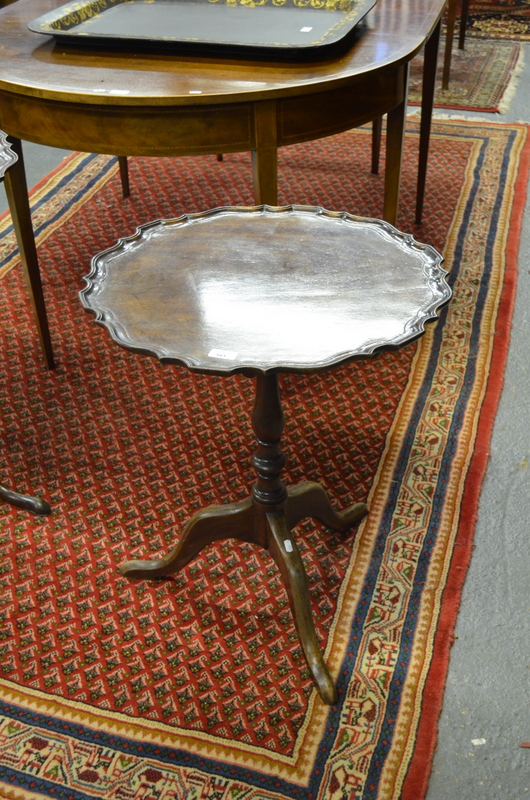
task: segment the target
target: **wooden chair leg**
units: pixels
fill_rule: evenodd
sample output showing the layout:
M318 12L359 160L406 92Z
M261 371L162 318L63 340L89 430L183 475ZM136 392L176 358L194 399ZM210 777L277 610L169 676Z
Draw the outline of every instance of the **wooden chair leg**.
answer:
M461 13L460 23L459 38L459 49L463 50L465 45L465 41L468 18L469 10L469 0L462 0Z
M130 196L129 172L128 171L128 160L126 156L118 156L119 169L122 188L122 193L124 199Z
M13 150L18 156L18 160L6 173L4 177L5 188L21 258L23 268L27 281L39 336L47 367L52 370L55 365L39 268L31 216L21 143L19 139L12 137L7 138Z
M379 166L382 131L382 117L378 117L372 121L372 157L371 170L372 174L379 174Z
M442 81L442 89L446 90L448 87L450 76L450 72L452 52L456 14L456 6L457 0L449 0L447 8L448 8L447 28Z

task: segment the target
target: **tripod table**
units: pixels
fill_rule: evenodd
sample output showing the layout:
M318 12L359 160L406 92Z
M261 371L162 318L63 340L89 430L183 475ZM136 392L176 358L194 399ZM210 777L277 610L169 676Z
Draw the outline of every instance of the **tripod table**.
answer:
M279 446L284 422L278 382L278 372L319 372L386 347L396 347L424 333L424 326L451 297L439 253L384 222L306 206L260 207L223 208L150 223L93 259L92 269L80 294L82 303L124 348L199 372L227 375L240 372L257 379L252 425L258 443L252 460L257 476L249 497L241 502L201 509L188 521L175 548L163 558L123 563L119 571L128 577L155 578L177 572L211 542L231 538L265 547L280 569L301 644L317 691L327 705L337 701L337 690L321 652L314 625L306 575L292 529L303 519L312 516L333 529L347 530L369 511L362 501L340 512L334 510L323 486L307 481L287 489L280 476L286 461Z

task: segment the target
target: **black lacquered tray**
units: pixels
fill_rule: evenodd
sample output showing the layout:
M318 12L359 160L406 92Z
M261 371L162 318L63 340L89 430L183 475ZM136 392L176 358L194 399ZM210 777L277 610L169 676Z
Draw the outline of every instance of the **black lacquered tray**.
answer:
M183 49L254 53L258 55L268 52L285 58L302 58L325 52L347 41L361 20L375 4L376 0L87 0L77 0L61 6L31 22L28 27L33 31L54 36L59 40L87 45L136 46L158 49Z

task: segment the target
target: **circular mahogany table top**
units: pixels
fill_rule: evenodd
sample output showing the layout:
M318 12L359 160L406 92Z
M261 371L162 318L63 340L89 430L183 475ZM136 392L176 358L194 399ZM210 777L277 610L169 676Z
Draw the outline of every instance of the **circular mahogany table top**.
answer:
M133 235L95 257L80 300L110 332L115 341L126 348L185 365L192 370L222 374L240 372L251 374L281 371L316 372L385 347L396 347L422 334L425 325L451 297L440 254L430 246L417 243L410 235L402 234L386 222L305 206L224 208L144 225Z
M380 0L359 26L359 35L345 54L316 61L302 63L246 60L239 58L141 52L121 51L111 48L75 47L56 42L53 38L29 31L26 26L32 20L61 5L61 0L20 0L0 11L0 91L66 102L107 106L205 105L213 102L222 104L308 93L336 88L360 75L407 62L417 53L434 28L445 5L444 0Z

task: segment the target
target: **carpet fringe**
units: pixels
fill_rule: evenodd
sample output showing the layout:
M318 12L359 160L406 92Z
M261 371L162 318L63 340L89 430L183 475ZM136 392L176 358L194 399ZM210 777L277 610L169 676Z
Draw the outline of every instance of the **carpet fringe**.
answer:
M518 83L525 66L525 59L524 48L521 47L518 59L507 86L498 106L498 113L503 114L507 113L517 90Z
M432 116L433 120L445 120L457 122L465 121L480 124L492 122L491 114L482 117L481 112L475 112L475 116L467 116L460 113L456 110L452 113L443 112L435 110L434 108ZM421 117L421 107L407 112L407 117L412 118L417 118ZM492 112L496 114L497 112Z

